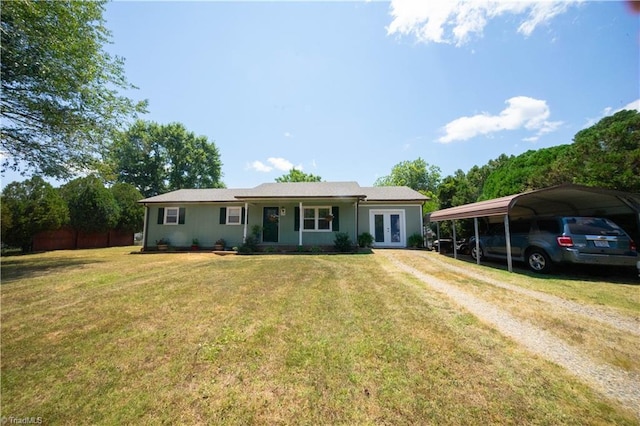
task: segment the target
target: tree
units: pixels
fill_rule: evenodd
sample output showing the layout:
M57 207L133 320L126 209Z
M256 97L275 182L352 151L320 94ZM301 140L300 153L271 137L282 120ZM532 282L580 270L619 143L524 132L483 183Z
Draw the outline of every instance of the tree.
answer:
M70 223L74 229L90 232L97 232L104 231L115 228L120 217L120 209L112 192L106 188L100 179L92 175L91 176L75 179L66 184L61 188L62 196L66 200L69 209Z
M186 188L223 188L220 154L216 146L204 136L197 136L179 123L164 125L139 120L128 129L117 136L109 151L108 160L114 172L116 181L133 185L146 197L174 190Z
M439 184L441 179L441 171L439 167L427 164L425 160L418 158L417 160L411 161L404 161L394 166L390 175L378 178L375 182L373 186L407 186L417 191L427 191L431 193L436 193Z
M65 202L57 190L37 175L30 179L23 182L13 182L6 186L2 193L2 241L7 244L22 248L25 252L30 250L32 243L33 236L42 231L57 229L69 221L69 213Z
M556 161L564 152L568 150L569 145L558 146L536 150L530 150L517 156L511 156L492 171L484 182L481 198L485 200L516 194L529 190L539 189L547 185L548 181L540 179L540 176L550 176L554 175L553 169Z
M138 201L143 198L142 194L131 184L123 183L115 183L110 189L119 208L119 218L115 228L134 232L142 230L144 218L144 207Z
M573 183L614 189L636 193L640 193L640 111L623 110L613 115L604 118L594 125L577 133L571 146L570 157L564 156L560 160L558 167L564 168L566 175L573 175Z
M312 174L307 174L297 169L293 168L287 174L282 176L275 179L275 181L279 183L292 182L321 182L321 176L316 176Z
M15 0L2 3L0 68L2 95L0 102L0 145L5 154L2 170L32 170L39 174L66 179L78 170L92 167L102 149L103 142L109 139L111 132L129 117L145 108L146 103L135 103L128 98L119 95L117 91L134 88L124 77L123 59L111 56L103 50L103 45L109 42L110 34L106 28L103 15L105 1L49 1Z

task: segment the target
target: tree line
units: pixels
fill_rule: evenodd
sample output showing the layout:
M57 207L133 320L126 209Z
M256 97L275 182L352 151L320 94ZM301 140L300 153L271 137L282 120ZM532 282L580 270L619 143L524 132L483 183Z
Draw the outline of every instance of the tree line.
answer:
M39 176L35 176L22 182L13 182L6 186L2 193L1 227L3 244L14 247L20 247L25 252L30 251L33 237L40 232L59 229L68 225L77 231L98 232L114 229L133 232L140 231L143 225L143 206L137 202L143 197L134 186L126 183L117 183L107 188L97 176L92 175L87 177L77 178L58 188L54 187Z

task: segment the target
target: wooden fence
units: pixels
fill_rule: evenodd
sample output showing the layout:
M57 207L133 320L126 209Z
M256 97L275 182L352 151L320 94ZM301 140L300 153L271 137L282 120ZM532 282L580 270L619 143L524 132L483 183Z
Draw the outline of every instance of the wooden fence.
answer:
M32 250L35 251L48 251L53 250L76 249L98 248L134 245L134 233L129 231L113 230L102 232L87 232L75 230L71 228L63 228L58 230L40 232L34 236Z

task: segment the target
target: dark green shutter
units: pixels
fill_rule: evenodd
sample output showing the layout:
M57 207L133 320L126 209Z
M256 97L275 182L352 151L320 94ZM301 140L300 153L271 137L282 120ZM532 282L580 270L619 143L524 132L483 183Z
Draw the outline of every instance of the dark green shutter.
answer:
M178 224L185 224L185 222L186 208L179 208L179 213Z
M226 224L226 207L221 207L220 210L220 219L219 223L222 224Z
M246 208L242 207L241 212L241 224L245 224L245 213L246 215L245 209Z
M163 224L164 222L164 208L160 207L158 210L157 224Z
M333 220L332 221L332 230L335 231L339 231L339 207L337 206L333 206L332 209Z
M299 207L295 207L294 210L294 231L299 231L300 227L300 209Z

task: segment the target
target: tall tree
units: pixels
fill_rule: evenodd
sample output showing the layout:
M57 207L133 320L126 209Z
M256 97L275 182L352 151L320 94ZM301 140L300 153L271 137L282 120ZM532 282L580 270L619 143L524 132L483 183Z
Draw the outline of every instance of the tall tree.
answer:
M37 175L30 179L23 182L13 182L6 186L2 193L2 241L7 244L20 247L25 251L30 251L33 236L41 231L57 229L69 221L69 213L65 202L57 190Z
M0 102L0 145L5 154L2 170L10 169L25 172L29 170L45 175L62 178L70 177L79 169L91 167L101 150L103 141L108 140L112 130L135 112L144 110L145 103L135 103L128 98L119 95L119 91L134 88L124 78L123 59L109 55L102 48L111 39L103 17L105 1L49 1L15 0L3 2L1 12L1 57L0 67L2 95Z
M562 162L557 166L568 168L565 174L572 174L574 183L640 193L640 111L623 110L613 115L604 118L594 125L577 133L571 146L571 158L562 157Z
M292 168L287 174L282 176L275 179L275 181L279 183L292 182L321 182L322 178L320 176L316 176L312 174L308 174L294 168Z
M116 174L115 181L132 184L146 197L152 196L169 191L186 188L223 188L220 154L214 142L209 142L205 136L197 136L179 123L164 125L138 120L127 130L118 136L111 147L108 158Z
M138 201L143 198L142 194L131 184L123 183L115 183L110 189L119 208L119 217L115 228L134 232L143 230L144 208Z
M105 231L114 228L117 224L120 217L120 209L112 192L104 186L103 182L95 176L91 175L86 177L74 179L60 188L63 197L66 201L69 209L70 223L75 229L92 232L96 232Z
M419 158L413 161L404 161L395 165L392 170L390 175L378 178L373 185L378 186L407 186L417 191L426 191L432 194L436 192L441 179L441 171L439 167L433 165L429 165L425 160Z

